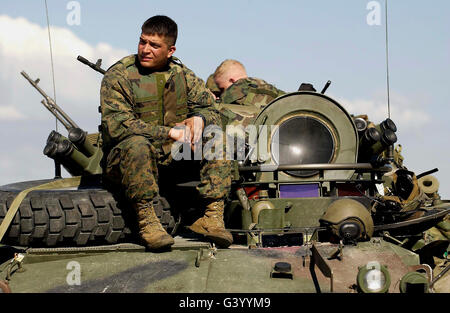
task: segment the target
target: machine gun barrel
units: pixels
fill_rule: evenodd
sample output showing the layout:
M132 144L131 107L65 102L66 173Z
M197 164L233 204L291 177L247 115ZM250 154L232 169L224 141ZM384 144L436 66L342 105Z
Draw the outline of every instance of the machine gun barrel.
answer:
M86 65L90 67L96 71L100 72L101 74L105 74L106 72L105 70L101 68L101 65L102 59L98 59L96 63L95 64L89 61L85 58L79 55L77 58L77 60Z
M79 126L60 108L53 99L46 94L38 85L40 79L32 80L25 71L20 72L24 78L28 80L31 85L44 97L44 100L40 102L64 125L67 130L71 128L79 128Z
M321 92L321 94L324 94L325 92L331 84L331 82L332 81L328 80Z

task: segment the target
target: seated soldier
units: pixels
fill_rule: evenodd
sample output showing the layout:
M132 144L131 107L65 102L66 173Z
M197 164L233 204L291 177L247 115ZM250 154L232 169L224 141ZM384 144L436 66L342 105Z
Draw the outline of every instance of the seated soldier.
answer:
M105 178L121 186L127 199L136 211L142 240L151 249L167 248L174 244L174 240L163 228L155 212L152 201L159 193L159 170L160 166L171 167L176 163L171 154L171 146L176 141L186 141L190 143L199 143L205 126L221 123L218 112L214 108L214 97L205 87L203 81L177 59L172 56L176 49L177 29L176 22L165 16L154 16L146 21L142 26L137 53L124 58L109 68L103 79L101 88L102 136L104 143L103 148L105 159L104 170ZM200 173L201 184L197 188L206 208L204 215L190 226L191 230L205 236L220 246L227 247L232 243L232 234L225 229L223 219L224 201L230 191L231 183L231 165L229 161L216 159L208 160L202 159ZM180 176L185 173L175 173Z
M259 109L264 107L274 99L286 93L281 90L261 79L250 77L248 77L244 66L238 60L227 59L220 64L213 75L216 84L222 93L221 96L221 102L228 104L236 104L256 106Z

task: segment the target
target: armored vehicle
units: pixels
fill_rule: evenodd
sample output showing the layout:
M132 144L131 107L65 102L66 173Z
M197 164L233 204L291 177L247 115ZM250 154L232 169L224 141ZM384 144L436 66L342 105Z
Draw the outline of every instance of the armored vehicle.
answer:
M244 135L245 148L235 164L232 192L225 211L226 226L234 235L234 243L227 249L220 249L185 229L200 215L195 187L198 179L195 175L178 179L161 175L161 193L154 201L157 214L166 230L176 238L170 251L160 253L148 252L138 241L136 219L118 190L102 181L100 135L84 133L24 71L23 74L46 99L42 102L68 129L67 137L52 131L44 148L44 154L55 160L55 179L13 183L0 187L1 291L6 292L266 292L274 293L346 292L449 292L449 200L440 199L438 179L431 175L437 168L418 175L406 168L396 136L397 126L390 118L375 124L366 116L352 116L340 103L321 92L301 89L278 97L261 110L237 105L223 105L222 109L250 122L240 129ZM60 164L73 176L61 179ZM98 70L101 66L80 58L85 63Z

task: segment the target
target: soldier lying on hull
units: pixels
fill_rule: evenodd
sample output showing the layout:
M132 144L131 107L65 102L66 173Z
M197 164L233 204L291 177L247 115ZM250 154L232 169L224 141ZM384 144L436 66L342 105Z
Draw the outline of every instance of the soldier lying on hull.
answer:
M213 75L216 84L221 92L221 102L228 104L235 104L255 106L259 109L263 108L274 99L286 93L281 90L261 79L250 77L248 77L244 66L237 60L228 59L222 62L218 67Z
M209 76L207 86L212 92L220 93L220 97L216 99L216 108L221 115L222 125L222 129L226 131L227 139L227 145L236 146L232 150L246 154L250 151L243 152L247 148L237 142L248 142L248 135L245 131L246 127L252 124L260 111L276 98L286 93L281 90L261 79L248 77L244 66L238 60L227 59L220 64L212 75ZM239 138L236 143L235 138Z
M119 185L125 192L125 196L137 212L140 234L143 240L150 249L169 248L175 241L163 228L154 210L152 199L159 193L158 178L158 166L169 167L176 162L171 153L172 142L179 141L199 142L205 126L221 124L220 116L214 108L215 99L202 80L173 56L177 35L177 23L165 16L153 16L143 24L137 54L125 57L108 69L101 84L101 101L103 148L105 157L104 170L107 179ZM204 235L221 247L228 247L232 242L232 235L225 230L223 220L224 200L230 192L231 180L231 162L224 160L203 160L201 162L200 176L201 182L197 188L206 205L205 215L190 226L190 230Z

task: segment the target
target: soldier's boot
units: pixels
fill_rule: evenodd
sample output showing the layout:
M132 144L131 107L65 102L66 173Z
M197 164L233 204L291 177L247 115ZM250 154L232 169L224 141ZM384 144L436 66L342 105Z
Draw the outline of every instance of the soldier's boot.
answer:
M233 242L233 238L230 232L225 229L223 217L224 209L224 200L213 202L207 205L204 216L195 221L191 226L187 227L192 231L196 233L201 234L212 241L220 247L227 248Z
M146 244L148 248L153 250L158 249L167 248L174 244L174 239L166 231L161 224L156 214L153 206L151 202L140 202L135 205L135 207L138 219L139 228L139 232L141 237Z

